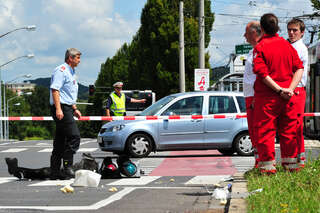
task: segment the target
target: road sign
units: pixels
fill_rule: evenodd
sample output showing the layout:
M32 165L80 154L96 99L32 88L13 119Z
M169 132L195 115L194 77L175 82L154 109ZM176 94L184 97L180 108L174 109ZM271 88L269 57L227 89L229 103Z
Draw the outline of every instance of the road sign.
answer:
M206 91L209 87L209 69L195 69L195 75L194 90L197 91Z
M249 52L253 47L249 44L240 44L242 45L237 45L235 46L235 50L236 54L245 54L249 53Z

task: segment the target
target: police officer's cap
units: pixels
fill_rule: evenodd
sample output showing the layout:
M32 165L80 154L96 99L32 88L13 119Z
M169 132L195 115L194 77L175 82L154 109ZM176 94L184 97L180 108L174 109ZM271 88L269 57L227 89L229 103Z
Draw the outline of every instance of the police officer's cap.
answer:
M122 87L123 86L123 82L117 82L113 84L113 87Z

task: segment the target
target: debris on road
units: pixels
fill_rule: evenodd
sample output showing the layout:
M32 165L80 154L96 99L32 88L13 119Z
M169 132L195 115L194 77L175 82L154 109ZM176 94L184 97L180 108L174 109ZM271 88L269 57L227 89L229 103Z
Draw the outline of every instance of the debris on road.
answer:
M72 186L68 185L65 186L61 188L60 187L60 191L62 191L64 193L73 193L74 192L74 188Z
M115 187L112 187L108 189L110 190L108 191L113 192L117 192L119 190Z

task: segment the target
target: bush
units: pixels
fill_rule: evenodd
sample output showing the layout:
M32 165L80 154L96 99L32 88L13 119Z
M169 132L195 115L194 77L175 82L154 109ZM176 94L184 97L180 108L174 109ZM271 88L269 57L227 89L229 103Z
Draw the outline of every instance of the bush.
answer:
M50 133L46 128L39 126L28 126L26 129L26 136L24 137L29 138L38 138L49 139L51 138L51 134Z

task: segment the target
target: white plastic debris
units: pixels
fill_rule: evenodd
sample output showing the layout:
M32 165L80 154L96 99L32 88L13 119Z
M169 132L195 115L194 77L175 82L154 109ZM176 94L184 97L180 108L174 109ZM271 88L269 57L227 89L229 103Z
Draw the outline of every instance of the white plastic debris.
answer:
M215 199L222 200L220 201L226 200L230 198L230 194L229 187L227 186L223 188L217 188L213 191L212 195Z
M93 187L97 187L99 184L101 177L101 175L97 173L93 172L89 170L77 170L75 174L75 179L72 185L75 186Z
M259 189L254 190L249 193L252 194L259 192L262 192L263 190L263 188L259 188Z

